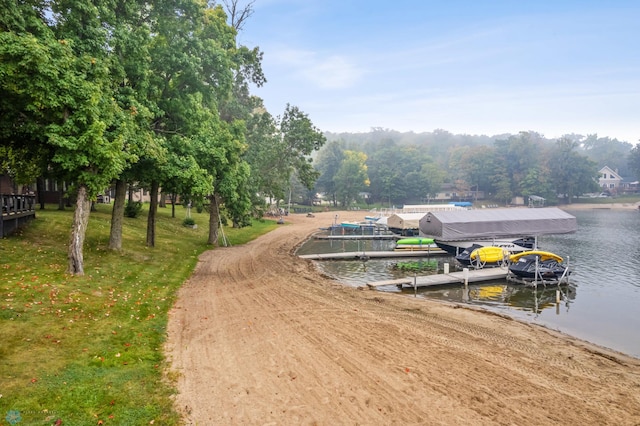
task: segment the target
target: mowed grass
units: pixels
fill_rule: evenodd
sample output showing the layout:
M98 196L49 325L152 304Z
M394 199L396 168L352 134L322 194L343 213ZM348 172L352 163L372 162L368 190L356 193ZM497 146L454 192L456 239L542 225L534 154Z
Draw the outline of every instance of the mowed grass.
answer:
M192 212L198 229L181 226L187 210L176 206L176 218L171 218L171 207L159 208L154 249L146 247L147 206L137 219L125 218L122 252L108 251L111 205L97 205L97 212L92 212L84 246L85 276L78 277L67 274L67 251L73 211L58 211L54 205L35 213L38 217L16 235L0 240L0 422L34 425L149 425L172 425L180 423L179 415L173 410L171 396L175 391L174 384L162 374L166 367L163 346L166 336L167 314L175 300L177 290L191 274L201 253L213 247L206 245L208 233L208 214ZM223 228L227 240L233 245L242 244L275 228L276 221L254 221L253 226L241 229Z

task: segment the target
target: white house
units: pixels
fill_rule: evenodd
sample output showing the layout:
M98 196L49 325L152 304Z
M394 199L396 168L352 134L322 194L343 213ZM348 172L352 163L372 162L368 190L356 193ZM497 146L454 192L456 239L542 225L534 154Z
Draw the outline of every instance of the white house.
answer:
M605 166L598 172L600 173L599 184L602 189L611 192L615 192L619 189L623 179L618 173L607 166Z

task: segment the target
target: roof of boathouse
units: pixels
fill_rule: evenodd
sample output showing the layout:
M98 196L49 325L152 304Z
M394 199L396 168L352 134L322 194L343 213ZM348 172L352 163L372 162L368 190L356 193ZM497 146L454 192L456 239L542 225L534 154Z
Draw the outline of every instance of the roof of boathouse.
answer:
M577 222L574 216L556 207L547 208L509 208L447 211L434 211L428 213L420 219L419 229L421 235L445 241L508 237L532 236L569 233L577 231Z

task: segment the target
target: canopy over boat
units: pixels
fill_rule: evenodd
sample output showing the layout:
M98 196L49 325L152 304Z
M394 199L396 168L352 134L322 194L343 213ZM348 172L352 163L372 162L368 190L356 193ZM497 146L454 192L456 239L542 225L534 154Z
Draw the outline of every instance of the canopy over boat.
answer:
M418 229L420 220L426 213L399 213L391 215L387 219L387 225L389 228L405 230L406 229Z
M485 239L570 233L577 231L577 222L574 216L558 208L552 207L550 208L512 208L429 212L420 219L419 224L420 235L429 237L442 241L451 241Z

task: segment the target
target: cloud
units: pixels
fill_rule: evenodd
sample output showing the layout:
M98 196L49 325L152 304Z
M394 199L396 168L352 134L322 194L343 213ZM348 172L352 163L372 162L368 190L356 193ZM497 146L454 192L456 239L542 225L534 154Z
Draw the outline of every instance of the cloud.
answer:
M279 49L277 53L273 58L280 69L289 69L288 73L292 74L297 79L306 82L321 89L344 89L352 86L358 82L363 75L363 71L354 63L346 57L342 55L334 55L324 56L319 53L310 51L289 49Z

